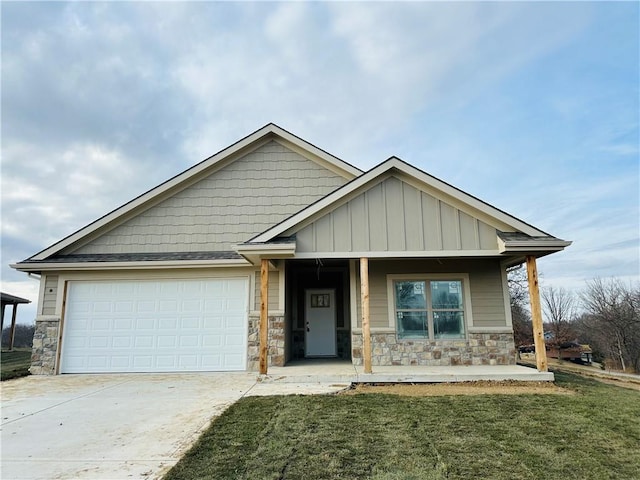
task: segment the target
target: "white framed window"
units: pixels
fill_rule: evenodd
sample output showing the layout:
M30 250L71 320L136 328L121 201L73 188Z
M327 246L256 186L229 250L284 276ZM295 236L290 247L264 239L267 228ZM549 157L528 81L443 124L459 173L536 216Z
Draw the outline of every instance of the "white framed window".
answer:
M388 291L390 320L394 323L398 338L421 338L434 340L439 339L465 339L468 330L467 326L472 324L468 274L412 274L410 275L388 275Z

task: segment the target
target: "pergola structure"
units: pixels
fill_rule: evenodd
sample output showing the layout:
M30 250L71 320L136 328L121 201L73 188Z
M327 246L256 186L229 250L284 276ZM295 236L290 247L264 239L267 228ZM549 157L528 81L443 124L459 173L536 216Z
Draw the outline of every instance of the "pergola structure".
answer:
M2 292L1 293L1 314L0 331L3 331L4 327L4 322L5 308L8 304L13 306L11 322L11 326L9 338L9 350L13 349L15 330L16 319L17 313L17 309L19 304L27 304L32 302L30 300L19 297Z

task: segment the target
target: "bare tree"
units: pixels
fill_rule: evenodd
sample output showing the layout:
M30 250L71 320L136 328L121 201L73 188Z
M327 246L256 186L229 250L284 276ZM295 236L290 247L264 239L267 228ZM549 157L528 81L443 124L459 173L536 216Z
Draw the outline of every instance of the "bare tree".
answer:
M13 347L20 348L31 347L32 345L35 328L35 326L33 325L16 324L15 329ZM10 327L6 327L2 332L2 346L9 346Z
M597 278L587 283L587 287L581 296L583 305L588 314L584 319L585 325L592 330L599 347L606 356L613 360L623 371L630 367L636 372L640 372L640 285L626 285L619 279L604 280Z
M508 277L508 284L510 296L510 303L514 334L515 346L529 345L533 343L533 335L531 318L527 307L528 303L528 283L526 270L522 265L511 268L507 270Z
M520 265L507 269L507 273L508 285L510 296L511 305L519 305L523 306L527 305L529 301L528 288L528 282L526 269L522 263Z
M553 337L547 343L556 347L559 353L559 359L561 359L561 349L569 342L575 339L575 331L572 324L576 316L576 303L575 298L570 292L563 288L550 286L542 288L541 295L542 307L547 323L547 327Z

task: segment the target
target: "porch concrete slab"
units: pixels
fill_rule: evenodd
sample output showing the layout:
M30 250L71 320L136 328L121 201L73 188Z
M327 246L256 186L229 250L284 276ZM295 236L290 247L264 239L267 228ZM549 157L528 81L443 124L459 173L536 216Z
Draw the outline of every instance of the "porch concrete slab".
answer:
M331 393L337 388L319 384L258 385L256 373L236 373L87 375L32 376L1 383L1 451L0 478L16 480L159 478L180 459L214 417L218 416L231 404L251 392L255 395L273 395L297 393Z
M501 366L436 366L432 367L420 366L372 366L372 374L365 374L363 366L354 366L349 361L328 360L324 361L316 360L310 362L300 361L293 362L284 367L270 367L267 375L262 377L261 382L292 383L334 383L338 384L347 383L432 383L482 381L554 381L554 376L552 372L539 372L535 369L519 365Z

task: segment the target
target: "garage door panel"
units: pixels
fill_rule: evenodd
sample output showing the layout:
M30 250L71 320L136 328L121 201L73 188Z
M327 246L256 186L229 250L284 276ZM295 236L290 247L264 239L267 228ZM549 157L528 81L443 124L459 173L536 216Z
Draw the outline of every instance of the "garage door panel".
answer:
M114 312L117 313L134 313L135 311L135 307L134 302L130 301L120 301L115 303L114 307Z
M101 282L70 282L63 334L61 372L66 373L99 372L193 371L198 370L245 370L246 363L248 281L239 279L176 280Z
M208 347L218 347L222 345L222 339L220 335L203 335L203 346Z
M112 347L115 349L127 349L131 347L132 345L132 341L131 337L126 337L114 336L113 339Z
M204 366L209 369L214 370L219 369L222 365L221 360L221 356L219 355L203 355L202 359L203 363Z
M110 357L111 362L110 364L111 368L116 369L124 369L129 368L131 362L129 356L121 356L115 355Z
M236 345L240 344L244 341L244 337L243 332L228 332L223 336L221 336L224 345Z
M177 345L177 339L175 335L167 336L169 335L165 336L159 336L157 339L157 345L158 349L169 348L175 348Z
M150 355L134 355L132 365L134 370L141 370L150 369L154 366L153 357Z
M113 328L116 332L119 330L128 331L132 329L134 325L134 319L132 318L117 318L113 320Z
M221 316L214 315L210 317L205 317L203 320L203 327L207 330L213 330L211 331L222 329L224 325L224 318Z

